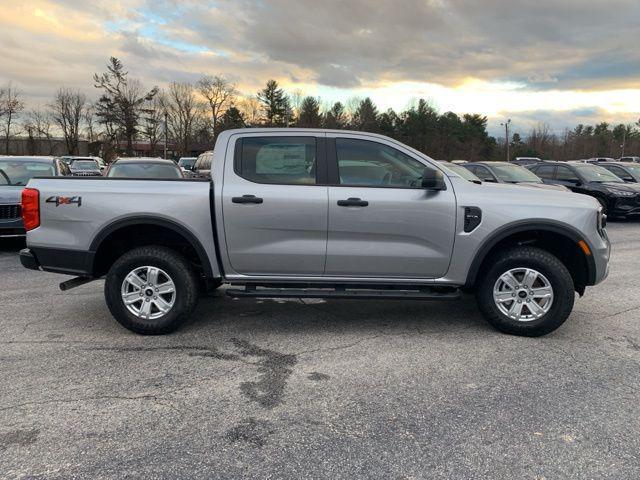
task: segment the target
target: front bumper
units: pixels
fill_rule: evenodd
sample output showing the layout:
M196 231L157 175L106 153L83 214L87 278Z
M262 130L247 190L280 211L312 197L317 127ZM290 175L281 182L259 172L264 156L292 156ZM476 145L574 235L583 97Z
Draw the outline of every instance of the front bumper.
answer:
M624 198L619 198L614 201L610 203L608 214L611 217L624 217L622 218L640 216L640 196L636 197Z

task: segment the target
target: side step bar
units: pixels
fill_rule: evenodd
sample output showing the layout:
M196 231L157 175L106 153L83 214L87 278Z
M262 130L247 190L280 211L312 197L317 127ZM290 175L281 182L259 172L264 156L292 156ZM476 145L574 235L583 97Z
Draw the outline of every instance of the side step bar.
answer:
M318 288L314 289L308 288L297 289L283 288L259 288L249 285L243 289L226 289L226 295L235 298L249 297L272 298L328 298L373 299L422 300L458 300L461 295L459 289L444 287L399 290L393 289L362 289L332 288Z

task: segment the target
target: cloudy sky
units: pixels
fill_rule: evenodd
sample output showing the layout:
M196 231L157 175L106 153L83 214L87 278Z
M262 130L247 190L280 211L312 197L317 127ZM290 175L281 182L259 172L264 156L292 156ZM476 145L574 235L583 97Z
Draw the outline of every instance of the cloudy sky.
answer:
M244 93L253 94L270 78L275 78L290 91L297 90L332 101L370 95L381 108L404 109L412 99L427 97L442 111L481 113L490 117L494 131L503 118L512 117L515 127L524 131L537 122L546 122L556 131L583 121L636 122L640 116L640 0L192 0L0 0L0 82L13 81L32 104L45 103L59 86L76 87L95 97L91 74L102 71L109 55L121 57L131 74L151 86L176 81L194 81L204 73L227 75Z

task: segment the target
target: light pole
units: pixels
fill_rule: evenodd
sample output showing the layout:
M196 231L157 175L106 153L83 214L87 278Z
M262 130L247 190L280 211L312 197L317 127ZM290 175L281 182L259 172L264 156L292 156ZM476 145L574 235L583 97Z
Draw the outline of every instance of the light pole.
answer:
M511 122L511 119L509 119L505 122L500 124L500 125L505 127L505 131L506 151L506 161L509 162L510 160L510 152L509 131L509 126Z

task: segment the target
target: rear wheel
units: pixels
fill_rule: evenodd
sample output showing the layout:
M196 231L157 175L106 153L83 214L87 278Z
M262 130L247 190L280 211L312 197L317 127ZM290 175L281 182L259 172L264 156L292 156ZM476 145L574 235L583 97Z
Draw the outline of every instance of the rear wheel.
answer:
M119 323L133 332L152 335L168 333L177 329L186 321L197 304L198 296L198 285L196 276L188 261L181 255L165 247L149 246L134 249L126 253L116 261L108 272L105 283L105 295L108 306L112 314Z
M571 312L575 297L573 280L568 270L556 257L541 249L532 247L518 247L507 251L504 255L496 258L480 280L476 293L479 307L485 317L495 328L506 333L525 336L540 336L552 332L563 324Z

